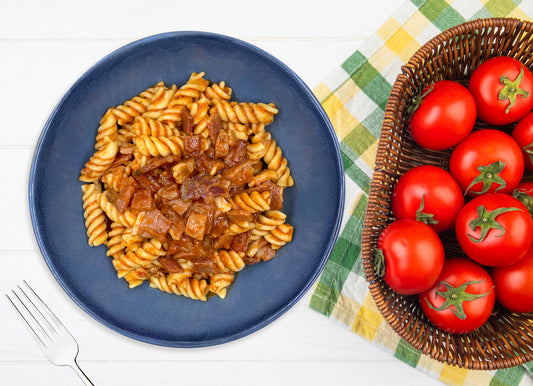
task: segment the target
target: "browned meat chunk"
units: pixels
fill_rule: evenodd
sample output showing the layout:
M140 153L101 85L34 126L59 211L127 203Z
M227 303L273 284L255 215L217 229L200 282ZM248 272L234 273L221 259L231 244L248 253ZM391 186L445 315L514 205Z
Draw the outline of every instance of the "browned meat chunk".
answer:
M189 236L198 240L202 240L206 234L207 228L207 215L198 213L192 213L188 216L185 229L185 233Z
M131 211L148 211L152 209L153 205L153 197L150 190L146 189L138 189L133 195L131 202Z
M184 271L184 270L180 264L174 259L169 257L163 257L159 258L159 261L162 265L164 270L169 273L180 273Z
M220 117L218 113L214 113L214 114L210 116L209 120L207 122L207 128L209 133L209 137L211 141L211 143L215 144L222 128L222 122Z
M190 135L193 133L194 124L193 122L194 120L187 108L183 108L181 112L181 119L182 125L181 129L185 134Z
M139 225L139 235L143 237L151 238L155 238L163 242L167 239L166 235L172 223L157 209L153 209L151 210L145 213L145 214Z
M127 209L129 206L136 189L135 186L134 186L130 184L125 186L120 190L119 194L115 203L115 206L119 212L120 213L124 213Z
M249 231L247 232L241 233L235 236L232 241L231 248L233 250L237 252L245 252L247 248L249 241L251 232Z

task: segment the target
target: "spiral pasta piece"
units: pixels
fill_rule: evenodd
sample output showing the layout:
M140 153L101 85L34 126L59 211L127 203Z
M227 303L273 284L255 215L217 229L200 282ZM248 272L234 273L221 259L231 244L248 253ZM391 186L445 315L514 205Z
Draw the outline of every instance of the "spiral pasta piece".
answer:
M118 258L114 258L113 264L116 270L124 270L141 267L147 268L153 260L166 254L166 252L162 247L161 243L158 240L152 239L151 240L143 243L142 246L134 250L127 249L125 253Z
M202 77L206 74L202 72L200 73L192 73L188 81L175 92L166 109L162 111L157 120L167 125L171 128L175 128L181 121L182 110L201 97L203 92L204 92L209 84L209 81Z
M257 218L255 224L255 228L251 232L250 239L254 240L266 235L277 228L281 224L285 223L286 219L286 215L282 212L278 210L270 210L259 214Z
M141 93L137 96L112 109L113 114L115 117L119 125L123 125L133 120L136 116L140 115L145 112L147 107L150 103L155 94L157 87L161 87L164 82L160 82L154 86L147 89Z
M293 226L286 224L281 224L264 236L264 239L271 244L273 249L279 249L279 248L292 240L293 232Z
M242 270L245 266L245 263L243 259L244 253L231 250L218 250L214 255L216 264L220 270L226 272L230 271L235 272Z
M97 246L103 244L107 239L107 229L105 221L105 214L98 204L97 197L101 191L100 184L83 184L82 189L83 194L82 196L85 222L86 230L87 228L88 244L91 246Z
M192 101L184 101L183 104L179 103L170 104L161 114L157 119L157 121L162 123L173 129L181 122L182 110L186 109L186 105Z
M206 120L209 116L209 106L210 104L208 98L203 97L195 102L189 105L189 111L193 119L193 125L197 125L201 122Z
M258 238L251 241L248 245L246 250L245 255L249 257L254 257L259 250L264 247L268 245L270 245L268 241L262 236Z
M253 123L250 125L251 133L252 133L256 135L265 132L265 128L266 124L264 123Z
M131 132L130 127L126 126L130 124L128 124L121 127L117 130L117 142L119 145L119 152L121 147L123 147L131 144L134 136Z
M194 300L199 300L206 301L207 299L206 295L209 291L209 287L207 281L193 278L182 282L178 287L182 295L186 297L190 298Z
M209 118L209 112L210 102L206 97L202 96L200 99L190 104L188 108L193 120L193 134L197 135L202 134L206 139L208 135L207 126L207 122Z
M122 236L122 244L124 248L127 248L133 251L134 251L141 247L142 242L144 242L144 238L136 234L134 234L134 232L133 228L127 227L126 228Z
M249 231L255 228L255 224L254 222L250 222L243 220L244 221L239 221L231 223L227 229L226 228L225 234L232 236Z
M128 164L125 165L127 175L131 175L133 171L138 169L146 164L151 155L147 154L141 154L137 149L134 153L134 157L132 161Z
M140 136L135 139L136 150L142 155L158 157L156 156L182 155L184 151L184 144L183 139L179 136L164 137L144 136Z
M167 125L156 120L143 116L135 117L133 124L130 129L131 133L132 133L136 136L140 136L147 135L145 136L164 137L169 137L175 135L175 132Z
M290 173L287 160L283 157L281 149L271 137L271 134L265 131L262 131L254 136L251 140L251 143L247 145L247 153L249 158L253 160L263 159L267 163L268 169L260 172L248 186L251 186L257 185L267 180L271 180L284 187L294 185L294 181Z
M268 124L273 121L273 116L279 112L276 106L272 103L267 104L263 103L244 103L230 102L218 99L213 99L212 101L218 113L223 121L228 121L236 123L253 124L263 123Z
M193 72L190 76L187 82L182 86L179 89L176 93L173 99L177 99L185 96L194 99L199 99L204 91L205 91L209 84L208 80L204 79L205 72L195 73Z
M105 136L104 143L100 149L93 154L82 170L79 180L83 182L97 182L100 178L113 162L118 151L118 146L117 142L111 140Z
M181 295L181 291L178 289L178 285L184 280L188 280L192 272L188 272L183 274L169 274L161 276L153 276L149 278L151 288L155 288L160 290L164 292L173 293L177 295ZM178 275L179 275L179 279L172 279L172 277Z
M267 163L268 169L276 172L277 176L275 181L278 185L283 186L293 186L294 182L292 177L290 174L290 170L287 165L288 163L285 157L283 157L281 148L276 144L275 140L270 139L266 146L266 151L263 157L264 161ZM270 134L267 136L270 137Z
M234 209L242 209L247 210L252 213L262 212L270 209L270 192L266 191L261 193L255 191L249 194L245 192L235 195L231 201L232 205Z
M248 140L248 138L252 132L252 130L249 125L246 125L241 123L227 122L222 122L224 129L231 133L235 138L235 139Z
M227 288L231 285L234 280L234 274L228 273L224 273L220 274L216 274L210 277L209 284L209 291L214 293L222 299L226 297L227 292Z
M128 282L130 289L134 288L142 284L150 275L145 268L138 267L138 268L127 270L123 270L117 271L117 277L122 278Z
M159 240L153 238L148 241L144 242L141 248L134 252L141 258L147 260L152 260L160 256L166 255L166 252L162 244Z
M267 143L261 135L255 135L247 146L246 148L247 154L249 159L254 160L258 160L264 157L265 153L266 155L268 141Z
M123 253L125 247L123 243L123 236L127 228L121 224L117 222L113 222L110 227L108 234L108 240L104 243L108 249L105 255L109 256L116 257Z
M166 276L156 277L150 277L150 287L159 289L160 290L166 292L184 296L192 299L206 301L207 299L206 295L209 291L209 287L206 280L200 280L193 278L184 277L184 274L167 274Z
M113 141L117 140L118 129L117 125L117 121L115 117L111 108L109 108L104 115L100 121L100 125L97 131L95 149L99 149L103 147L106 143L105 138L108 138Z
M176 85L172 85L169 89L163 85L159 86L161 87L156 87L155 93L150 103L146 108L146 111L141 115L150 119L156 119L161 116L163 112L168 106L177 89Z
M206 88L205 92L205 96L210 99L214 99L229 100L231 97L232 93L232 89L226 85L224 81L222 81L218 83L219 84L214 83L210 86Z
M249 187L253 187L257 185L259 185L267 181L273 181L275 182L279 180L278 175L276 171L265 169L267 170L262 170L254 176L252 180L248 183Z

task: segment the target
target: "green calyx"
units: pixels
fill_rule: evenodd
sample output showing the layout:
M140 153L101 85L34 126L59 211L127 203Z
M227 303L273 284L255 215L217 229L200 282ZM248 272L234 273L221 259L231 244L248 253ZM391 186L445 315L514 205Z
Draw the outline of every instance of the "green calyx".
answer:
M426 298L425 300L430 308L436 311L443 311L449 308L451 312L461 320L465 320L467 316L464 311L464 302L471 301L488 296L494 287L491 288L488 293L480 294L474 294L466 292L468 286L484 282L486 279L478 281L469 281L457 287L455 287L444 281L440 282L435 292L435 298L439 295L445 299L445 302L439 307L434 307ZM446 287L445 291L437 290L442 284Z
M522 148L522 150L526 153L529 158L530 161L533 165L533 143L530 144Z
M425 193L422 197L421 203L419 208L416 212L416 220L429 225L433 224L438 224L438 221L434 219L434 214L428 213L424 213L423 211L424 207Z
M420 94L417 95L412 103L407 109L407 113L411 116L414 114L421 104L424 98L433 90L434 86L432 83L431 86L424 93Z
M385 258L382 250L381 249L377 249L374 254L374 267L376 274L380 277L384 277L385 273Z
M483 194L487 192L490 188L493 182L494 183L500 186L495 190L496 192L506 187L506 181L499 175L505 167L505 163L502 161L496 161L488 165L481 165L477 167L479 174L470 184L464 193L468 193L471 188L478 183L482 183L482 190L479 192L470 192L477 194Z
M479 227L481 229L481 233L479 239L473 238L475 237L468 235L469 239L475 243L483 241L486 237L490 229L494 229L501 230L501 234L496 237L500 237L504 235L506 231L501 224L496 221L496 217L504 213L515 211L520 211L521 209L513 207L501 207L496 209L492 211L488 211L483 204L477 207L478 218L477 218L469 223L470 228L474 231Z
M498 99L503 101L508 99L509 103L504 113L508 113L510 109L516 102L517 96L528 97L530 92L524 90L519 87L524 75L523 66L522 66L519 74L515 80L511 81L508 77L504 75L500 77L500 83L504 86L498 94Z
M513 196L524 204L528 210L531 216L533 217L533 199L528 193L518 190L520 189L515 189L513 192Z

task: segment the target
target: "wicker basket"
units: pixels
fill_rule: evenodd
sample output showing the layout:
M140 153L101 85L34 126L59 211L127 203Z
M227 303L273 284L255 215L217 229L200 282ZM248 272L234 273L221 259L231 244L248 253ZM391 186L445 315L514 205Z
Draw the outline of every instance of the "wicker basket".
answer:
M370 290L379 310L393 329L412 346L439 361L470 369L486 370L512 367L533 360L533 314L517 314L498 307L485 325L472 333L455 335L444 332L431 324L421 310L417 297L400 295L391 290L375 272L373 262L373 251L382 230L394 220L390 206L390 201L394 185L402 174L413 167L424 164L436 165L448 170L450 151L426 151L414 143L406 128L408 119L407 108L416 95L429 83L443 79L454 80L466 85L473 70L482 62L491 57L503 55L516 58L533 70L533 23L507 18L478 20L465 23L443 32L421 47L403 68L392 89L386 108L371 187L362 238L362 251L364 267ZM456 240L452 230L441 235L447 256L465 256ZM488 127L477 121L475 129ZM500 128L509 133L513 125Z

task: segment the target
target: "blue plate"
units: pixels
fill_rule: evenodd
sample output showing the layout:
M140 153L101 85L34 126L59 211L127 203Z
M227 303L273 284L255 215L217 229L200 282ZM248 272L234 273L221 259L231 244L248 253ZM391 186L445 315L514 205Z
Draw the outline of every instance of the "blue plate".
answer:
M256 47L236 39L211 33L189 32L173 32L148 37L125 46L108 55L91 68L72 86L53 111L44 128L35 151L30 177L29 190L30 213L37 241L50 270L67 293L81 308L98 321L119 333L138 340L160 345L179 347L195 347L219 344L245 336L267 325L284 313L300 299L317 278L325 264L338 234L343 210L344 196L343 168L338 144L330 122L318 101L300 78L280 61ZM94 248L88 247L82 209L80 171L93 152L98 122L108 107L118 105L161 80L168 84L184 85L191 72L206 71L206 79L217 82L224 80L233 90L232 99L250 102L274 102L281 111L268 128L284 152L295 180L295 186L285 190L284 212L288 214L288 222L294 226L294 239L271 261L246 267L238 276L225 299L212 298L206 302L196 301L150 288L146 283L130 291L125 280L118 279L104 246Z

